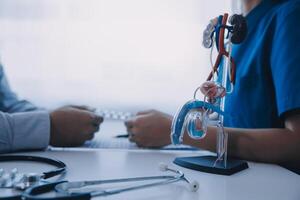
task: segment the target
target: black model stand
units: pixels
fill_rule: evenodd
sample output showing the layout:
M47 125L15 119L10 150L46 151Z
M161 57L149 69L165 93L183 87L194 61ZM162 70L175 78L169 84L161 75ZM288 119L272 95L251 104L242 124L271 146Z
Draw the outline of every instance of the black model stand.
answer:
M248 168L248 164L245 161L228 158L227 161L227 167L225 168L219 163L214 167L215 160L218 158L214 156L198 156L196 157L180 157L176 158L173 162L178 165L187 168L195 170L204 172L209 173L224 175L231 175Z

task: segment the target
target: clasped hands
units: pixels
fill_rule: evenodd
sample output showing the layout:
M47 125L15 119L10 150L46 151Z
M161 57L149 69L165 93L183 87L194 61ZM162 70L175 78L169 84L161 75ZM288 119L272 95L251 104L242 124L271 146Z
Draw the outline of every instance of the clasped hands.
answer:
M100 126L103 121L102 117L95 114L95 110L85 106L65 106L50 112L50 119L51 123L50 134L50 145L55 146L60 146L69 147L82 145L85 141L90 140L94 137L94 133L98 132ZM158 148L170 144L170 132L172 120L172 116L166 114L155 110L149 110L147 111L139 112L133 117L125 122L130 141L136 143L140 147L147 147Z

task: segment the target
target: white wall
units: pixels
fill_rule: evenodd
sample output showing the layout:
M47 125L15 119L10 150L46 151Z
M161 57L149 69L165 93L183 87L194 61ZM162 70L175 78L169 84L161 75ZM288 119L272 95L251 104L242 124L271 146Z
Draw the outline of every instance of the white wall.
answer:
M73 103L88 104L96 107L123 110L135 111L139 109L155 108L174 113L182 103L191 98L194 90L206 77L209 69L208 58L209 51L204 49L201 44L202 31L209 19L230 10L230 0L0 0L0 55L11 84L13 88L20 96L28 99L41 106L51 108L67 103Z

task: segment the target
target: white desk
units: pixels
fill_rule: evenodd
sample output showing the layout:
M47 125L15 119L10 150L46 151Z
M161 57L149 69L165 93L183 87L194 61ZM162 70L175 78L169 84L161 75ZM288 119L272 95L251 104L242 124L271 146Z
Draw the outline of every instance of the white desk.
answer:
M70 151L48 151L44 152L22 153L32 155L45 156L62 160L67 164L68 168L66 179L73 181L78 180L109 179L114 178L159 175L163 173L158 170L158 163L163 161L173 167L182 170L188 178L199 181L200 185L198 192L194 193L188 191L187 186L184 182L180 182L169 185L161 186L153 188L130 192L103 198L101 199L110 199L119 200L117 199L148 200L160 199L169 200L185 199L192 200L196 199L211 200L269 200L284 200L282 199L293 200L300 200L300 176L297 175L285 169L275 165L253 163L249 163L250 168L232 176L225 176L203 173L182 168L172 164L173 159L180 154L185 155L195 154L196 153L142 150L114 150L102 149L100 150ZM45 170L46 166L22 164L22 172ZM20 163L1 163L1 167L7 168L18 167L21 171Z

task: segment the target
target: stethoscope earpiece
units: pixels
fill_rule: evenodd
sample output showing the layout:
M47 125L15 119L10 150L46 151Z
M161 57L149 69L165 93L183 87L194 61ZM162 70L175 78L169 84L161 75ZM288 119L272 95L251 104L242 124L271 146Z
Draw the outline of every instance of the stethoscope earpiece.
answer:
M168 171L168 170L176 173L182 174L181 177L182 175L183 180L184 180L188 183L188 187L189 191L194 192L195 192L199 189L199 185L198 181L194 180L193 181L189 181L185 178L182 172L174 170L169 168L168 165L162 162L160 163L159 164L159 170L163 172Z
M199 187L199 183L196 181L194 180L190 182L189 185L189 189L191 192L195 192L198 191Z

